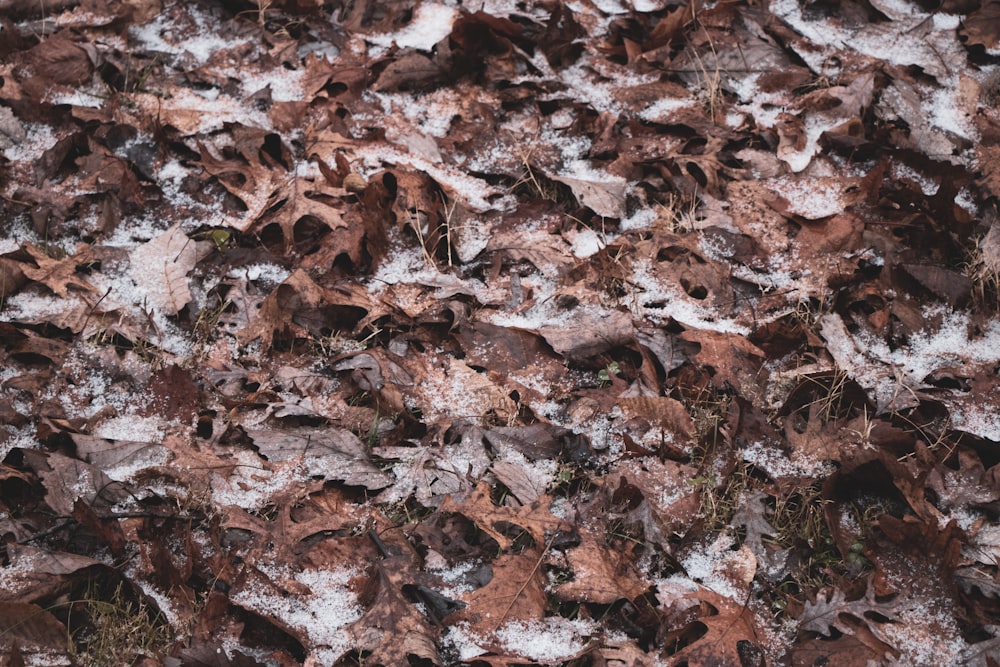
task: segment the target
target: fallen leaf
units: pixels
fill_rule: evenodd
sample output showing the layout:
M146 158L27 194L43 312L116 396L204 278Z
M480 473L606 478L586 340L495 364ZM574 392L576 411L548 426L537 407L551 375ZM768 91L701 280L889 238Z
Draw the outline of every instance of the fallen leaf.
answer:
M168 315L176 315L193 299L188 284L188 274L193 268L206 247L190 239L182 232L179 223L130 252L130 276L144 291L144 301L148 307Z
M292 462L301 462L310 474L339 480L353 486L362 486L371 490L381 489L395 481L393 476L377 468L371 461L361 440L350 431L329 427L320 429L301 427L293 429L248 430L247 434L261 454L269 460L277 463Z
M86 265L94 260L90 247L81 244L73 255L60 259L54 259L32 244L25 244L25 250L37 265L37 269L25 263L18 266L23 275L30 280L41 283L62 298L68 298L68 288L73 288L86 292L97 292L96 288L86 279L76 274L79 267Z

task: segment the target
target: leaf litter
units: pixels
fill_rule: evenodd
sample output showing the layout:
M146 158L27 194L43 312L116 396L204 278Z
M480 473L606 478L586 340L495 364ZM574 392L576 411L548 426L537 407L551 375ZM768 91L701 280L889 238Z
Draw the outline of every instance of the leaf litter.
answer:
M128 664L809 665L832 659L885 665L992 664L1000 661L997 636L998 294L996 247L997 56L1000 40L990 3L848 1L833 9L822 3L484 3L476 11L448 1L326 6L315 2L135 3L12 3L0 38L0 438L4 548L0 644L10 664L89 664L108 608L152 610L148 625L169 624L171 639L117 656Z

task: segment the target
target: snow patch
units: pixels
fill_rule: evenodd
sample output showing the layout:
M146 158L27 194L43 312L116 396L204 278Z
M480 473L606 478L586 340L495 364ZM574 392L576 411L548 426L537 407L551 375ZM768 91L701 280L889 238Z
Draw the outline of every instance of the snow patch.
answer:
M260 570L273 582L292 580L310 590L307 594L276 595L268 591L250 587L241 589L232 595L233 601L250 610L267 617L277 618L283 623L304 633L308 638L313 657L319 664L334 664L353 646L353 639L347 631L347 626L362 617L362 610L357 596L350 587L350 581L359 574L352 568L324 570L307 570L293 574L282 568L260 566Z
M451 33L453 23L458 14L456 8L437 3L422 3L417 5L411 22L401 30L394 33L368 35L364 38L372 44L388 48L394 44L400 48L412 48L425 51L430 51L439 42Z

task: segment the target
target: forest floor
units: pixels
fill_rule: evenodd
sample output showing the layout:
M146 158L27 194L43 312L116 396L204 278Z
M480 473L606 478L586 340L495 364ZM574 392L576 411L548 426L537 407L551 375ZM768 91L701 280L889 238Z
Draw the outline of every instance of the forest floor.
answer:
M705 5L652 0L434 2L0 0L0 664L189 666L556 665L574 666L1000 665L1000 225L995 223L1000 183L1000 9L991 0L726 1Z

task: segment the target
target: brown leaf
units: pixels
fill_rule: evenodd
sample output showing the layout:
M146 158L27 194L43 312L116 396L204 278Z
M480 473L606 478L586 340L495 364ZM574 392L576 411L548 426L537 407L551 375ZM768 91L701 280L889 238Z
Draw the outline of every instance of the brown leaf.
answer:
M130 163L90 138L88 142L89 153L77 159L79 187L84 190L114 194L117 200L130 205L139 206L143 204L143 196L138 179ZM148 174L150 165L146 165Z
M71 516L84 528L93 533L101 544L107 547L111 554L117 558L123 557L125 553L126 539L121 527L117 519L101 517L87 504L77 499Z
M324 304L326 291L312 280L306 272L298 270L293 273L269 295L265 298L257 313L245 312L250 324L236 334L241 343L246 344L259 338L263 349L270 349L277 334L285 336L308 335L303 327L294 323L294 316L299 310L317 308Z
M647 539L666 540L672 535L683 534L696 519L700 508L699 492L689 481L698 475L697 469L668 460L663 462L653 456L622 461L615 465L606 477L606 491L613 502L619 497L619 491L624 489L641 494L641 502L628 513L626 520L640 522Z
M319 237L331 236L340 251L332 256L345 251L356 265L361 259L361 242L365 229L359 225L349 226L343 217L341 199L349 194L344 189L330 187L318 182L313 182L303 178L295 177L288 180L273 197L268 207L269 213L257 221L262 228L274 222L281 228L284 241L283 251L287 253L300 244L302 251L312 250ZM309 218L322 226L322 232L314 231L307 237L297 232L300 225Z
M962 448L957 452L958 468L941 464L934 467L927 476L927 485L936 495L935 505L942 510L956 510L964 507L986 505L1000 499L1000 491L987 474L981 459L975 452Z
M181 423L190 424L195 418L202 404L198 387L191 371L176 364L171 364L155 373L150 379L148 387L151 400L149 406L151 412L169 421L175 419Z
M464 622L480 637L491 637L504 622L542 620L547 606L545 591L545 577L540 567L544 552L543 548L535 547L519 553L503 554L489 563L494 575L487 584L460 598L468 606L449 617L449 621L457 623Z
M443 512L448 511L458 512L473 521L482 530L497 542L504 551L512 546L512 539L503 532L503 524L519 526L530 534L536 545L546 544L547 534L562 530L567 531L572 528L567 522L552 515L549 510L551 500L546 494L530 504L518 508L500 507L494 504L490 497L490 485L485 482L480 482L470 496L461 502L457 502L453 496L447 497L439 509Z
M51 290L60 297L67 298L70 287L87 292L97 292L96 288L84 278L77 276L77 268L94 260L90 245L80 244L73 255L62 259L54 259L40 249L31 244L25 244L25 250L37 264L37 268L24 264L20 265L21 270L28 279L41 283Z
M554 592L559 600L611 605L621 599L632 600L647 592L649 584L643 581L630 554L609 548L607 540L592 528L584 526L578 531L582 542L566 552L568 566L573 575L572 579L555 587Z
M26 139L26 132L23 126L18 119L8 107L0 106L0 149L4 149L19 145Z
M5 645L19 645L26 648L45 649L63 652L67 650L68 633L66 627L48 611L34 604L19 602L1 601L0 606L0 635Z
M994 197L1000 197L1000 161L1000 145L990 145L980 142L974 148L978 161L981 166L981 175L978 182ZM991 229L1000 227L998 224L993 224ZM997 6L1000 15L1000 1Z
M29 281L23 270L24 264L5 257L0 257L0 298L6 299L15 294Z
M509 327L502 327L479 320L472 320L460 326L454 334L461 345L471 365L483 367L494 371L501 376L508 376L516 371L530 367L535 374L540 374L543 382L554 383L565 376L565 368L556 356L546 346L538 335L528 331Z
M824 408L818 400L809 405L806 416L794 415L785 418L784 433L791 449L807 460L830 461L839 461L850 453L853 448L845 446L845 433L850 432L848 428L836 422L824 419ZM854 441L853 446L866 444Z
M962 22L960 33L965 39L967 44L983 46L988 50L997 48L1000 43L1000 3L996 0L985 0L982 4L975 8Z
M115 441L83 434L73 433L70 436L76 448L77 455L81 457L88 463L103 471L117 468L132 469L164 464L168 461L169 451L159 443L153 443L121 440Z
M675 606L684 606L699 602L707 603L699 606L694 624L702 625L705 632L693 642L671 656L674 661L683 662L693 667L714 667L718 665L767 665L765 654L759 643L760 633L759 622L751 611L739 601L729 599L703 587L695 592L689 593L678 600L661 594L657 596L668 610ZM688 626L674 630L667 634L667 644L672 643L674 636L682 636L692 628Z
M973 288L973 281L964 274L941 267L932 265L907 263L900 266L903 272L909 276L934 295L944 300L952 307L957 307L968 301Z
M374 565L375 572L372 583L376 588L371 606L361 619L352 624L349 630L359 650L372 651L370 658L373 664L392 665L408 665L415 658L437 665L441 665L436 646L438 632L428 618L404 592L404 588L412 585L408 578L413 562L408 555L386 557Z
M505 461L494 461L490 467L497 480L507 488L521 504L527 504L533 502L543 495L547 486L534 477L527 474L521 465Z
M618 400L626 419L641 417L652 423L670 431L683 440L691 439L694 435L695 431L690 414L681 402L673 398L656 396L657 397L623 397Z
M825 637L796 642L790 649L790 656L792 667L812 667L825 661L829 661L831 655L835 655L837 667L867 667L884 662L886 654L891 654L891 647L872 638L863 640L858 637L856 628L854 634L844 634L833 640Z
M520 426L495 427L486 430L485 437L497 452L509 447L519 452L532 461L557 459L563 457L575 460L586 458L588 447L587 442L581 442L582 438L570 430L541 422Z
M255 153L250 153L250 160L244 155L237 155L228 159L215 157L213 150L206 145L199 143L199 162L205 171L216 178L221 185L244 204L246 211L225 221L227 225L243 232L253 225L274 201L274 197L286 179L280 173L261 164ZM198 130L194 127L189 130L193 132ZM197 118L198 114L193 112Z
M11 572L20 572L22 576L11 578L7 586L0 590L0 599L9 602L37 601L56 594L64 589L65 577L92 567L99 569L107 567L95 559L81 555L44 549L21 544L8 544L7 551L10 562L9 567Z
M870 581L864 597L857 600L848 601L845 592L840 589L824 591L819 594L815 602L806 601L802 615L803 621L801 625L802 629L815 632L830 637L833 629L846 634L854 634L856 625L844 621L844 616L850 616L857 621L871 623L870 619L876 614L887 619L889 622L896 621L900 602L894 599L885 601L878 600L873 586Z
M765 353L742 336L707 330L688 330L679 335L680 339L697 344L700 348L695 357L697 363L712 370L712 385L718 388L732 387L740 390L755 385L762 380L760 375Z
M89 82L93 73L95 63L89 50L59 34L42 41L26 54L26 59L33 69L36 75L42 79L69 86L80 86ZM91 46L94 59L97 51Z
M441 68L432 58L413 50L407 50L406 52L393 58L384 68L378 76L372 88L377 91L390 90L404 90L424 88L438 81L444 73Z

